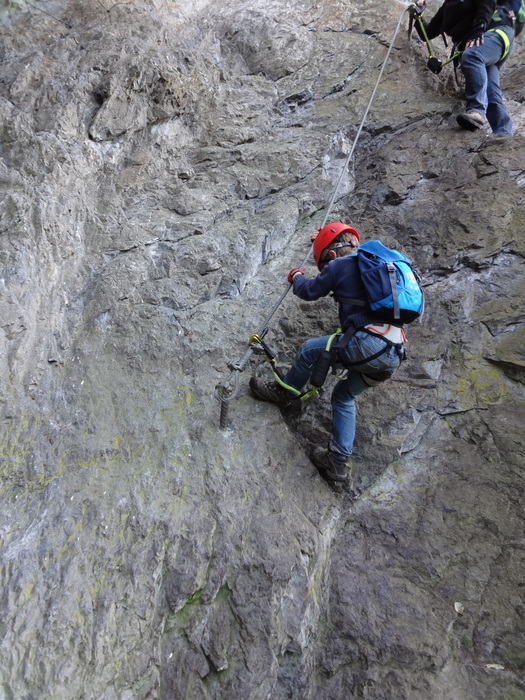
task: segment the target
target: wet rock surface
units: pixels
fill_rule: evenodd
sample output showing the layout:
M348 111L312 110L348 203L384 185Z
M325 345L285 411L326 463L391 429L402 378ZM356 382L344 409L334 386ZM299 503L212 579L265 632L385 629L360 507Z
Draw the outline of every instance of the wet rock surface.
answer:
M443 698L487 700L524 697L524 371L523 344L525 131L522 37L501 74L516 133L510 140L458 130L454 120L463 100L450 72L427 72L425 48L407 35L400 2L238 2L101 2L19 0L3 4L0 86L0 385L0 696L7 698L273 698ZM223 384L286 287L286 272L308 257L309 236L328 215L408 253L423 274L427 300L425 319L409 329L408 358L393 380L358 400L358 429L352 468L353 497L332 494L307 457L312 446L327 443L331 378L321 397L292 413L253 400L247 388L251 372L270 377L267 364L251 355L227 411L228 429L220 429L215 387ZM335 330L336 308L330 298L309 305L288 294L271 320L267 340L284 368L301 341ZM345 166L394 34L391 53L349 166Z

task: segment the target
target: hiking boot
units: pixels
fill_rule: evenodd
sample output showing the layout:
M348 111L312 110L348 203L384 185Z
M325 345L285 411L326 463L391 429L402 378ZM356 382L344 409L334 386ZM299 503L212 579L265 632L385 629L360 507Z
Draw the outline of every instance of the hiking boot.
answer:
M484 115L478 112L471 110L459 114L456 119L458 124L463 128L471 131L475 131L482 128L487 124L487 120Z
M272 402L278 406L283 407L290 406L296 397L289 391L284 388L276 381L265 381L259 378L251 377L249 384L251 390L255 398L260 400Z
M311 460L316 467L320 475L336 493L342 493L343 490L348 490L350 483L348 473L347 456L329 449L325 449L320 447L316 447L311 455Z

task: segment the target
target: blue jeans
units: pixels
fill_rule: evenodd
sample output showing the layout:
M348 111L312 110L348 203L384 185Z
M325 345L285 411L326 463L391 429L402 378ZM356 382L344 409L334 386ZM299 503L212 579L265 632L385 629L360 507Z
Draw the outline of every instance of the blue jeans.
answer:
M490 30L483 35L483 44L466 49L462 54L460 66L465 78L466 109L478 112L486 117L494 133L512 135L512 122L503 102L503 98L500 86L500 70L502 63L501 59L505 46L503 40L499 34ZM509 27L502 27L509 38L512 46L515 31Z
M333 390L331 399L332 411L332 432L331 449L344 455L351 455L355 436L356 414L355 398L371 386L363 377L364 373L373 379L373 375L385 372L393 374L400 364L400 358L395 348L390 346L387 350L377 358L359 365L355 368L350 368L347 377L337 382ZM330 335L307 340L299 349L291 367L283 379L285 383L301 391L309 380L316 361L320 353L325 349ZM381 338L359 330L353 337L345 350L339 352L338 356L342 367L351 362L365 360L386 347L386 342Z

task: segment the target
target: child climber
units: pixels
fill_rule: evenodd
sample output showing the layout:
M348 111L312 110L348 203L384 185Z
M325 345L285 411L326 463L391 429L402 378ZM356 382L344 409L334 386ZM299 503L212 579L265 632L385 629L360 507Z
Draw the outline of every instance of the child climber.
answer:
M359 270L356 253L360 240L359 232L344 223L330 223L313 235L313 254L320 273L313 279L306 279L303 270L295 268L288 273L288 281L293 283L293 293L305 301L312 301L332 293L339 302L339 320L342 331L335 358L338 367L348 369L346 377L336 383L331 396L332 416L332 435L327 449L316 447L310 457L321 475L334 491L340 492L349 485L348 459L352 452L355 435L356 413L355 398L365 390L391 377L397 369L404 355L403 344L406 340L402 327L386 322L367 311L366 295ZM299 349L291 366L281 383L252 377L250 381L251 391L257 399L272 402L281 407L289 406L296 399L310 379L319 356L324 351L331 336L308 339Z

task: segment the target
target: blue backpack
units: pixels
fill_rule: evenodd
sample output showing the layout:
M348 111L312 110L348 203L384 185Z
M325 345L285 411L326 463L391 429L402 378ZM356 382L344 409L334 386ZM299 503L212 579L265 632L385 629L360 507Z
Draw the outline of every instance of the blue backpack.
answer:
M387 247L377 240L373 240L360 245L357 252L358 265L367 296L367 302L355 300L346 300L353 303L368 307L373 315L384 322L391 322L395 324L407 324L413 322L423 314L424 306L424 299L419 277L413 268L409 259L404 255L396 250Z

